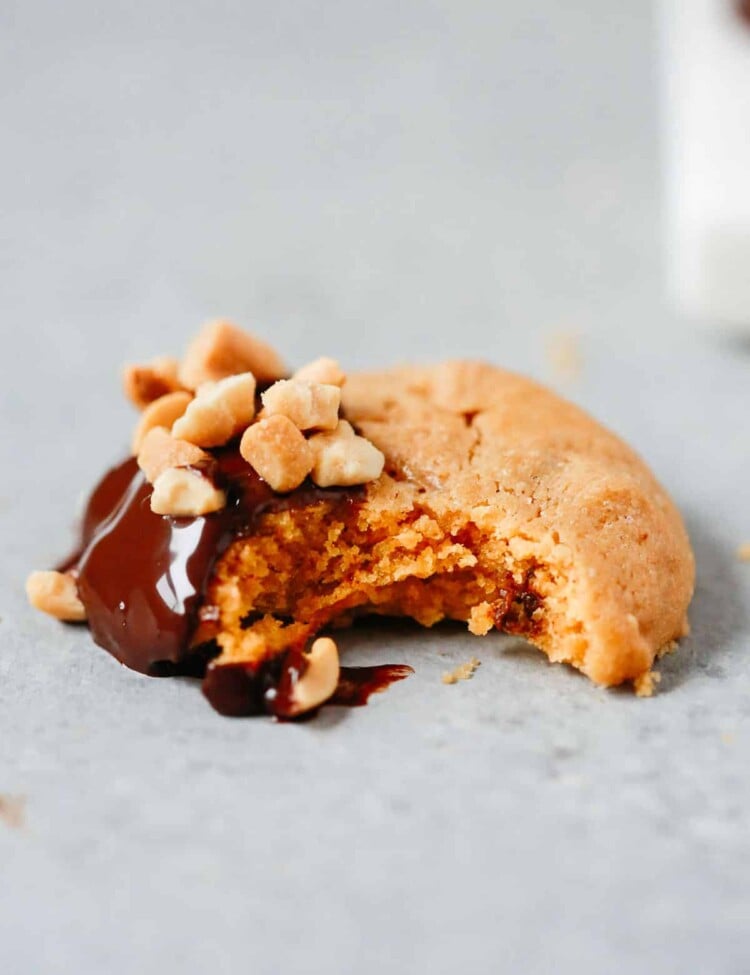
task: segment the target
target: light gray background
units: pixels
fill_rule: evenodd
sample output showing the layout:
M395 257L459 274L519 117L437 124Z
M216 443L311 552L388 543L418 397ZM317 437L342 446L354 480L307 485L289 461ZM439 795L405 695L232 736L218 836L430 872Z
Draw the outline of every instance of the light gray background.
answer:
M673 318L663 302L658 145L658 52L653 10L648 2L341 2L5 3L0 8L0 330L0 519L0 793L27 796L25 826L14 831L0 821L0 970L10 973L211 973L746 972L750 950L748 568L734 561L735 546L750 537L747 348L723 336L696 332ZM300 727L219 718L189 681L151 681L120 668L80 630L65 628L26 609L23 576L65 552L78 496L123 450L133 417L118 393L120 363L178 349L203 319L218 313L259 328L296 363L326 351L350 366L476 354L556 383L543 349L550 333L581 332L584 375L562 389L636 444L684 508L699 560L693 636L663 665L662 692L651 701L595 689L586 680L499 636L477 641L458 630L357 630L344 640L350 660L410 662L417 674L359 711L330 710ZM439 675L476 652L483 661L474 681L446 688Z

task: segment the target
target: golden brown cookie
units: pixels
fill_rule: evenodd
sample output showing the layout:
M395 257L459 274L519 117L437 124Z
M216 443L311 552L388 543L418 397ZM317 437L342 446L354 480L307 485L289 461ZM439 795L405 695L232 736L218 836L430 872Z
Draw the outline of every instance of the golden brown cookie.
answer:
M214 568L196 641L216 640L222 652L209 666L209 685L223 666L257 666L292 647L300 647L325 626L342 625L366 613L410 616L428 627L445 618L465 621L478 636L494 629L524 635L553 661L571 664L599 684L610 686L626 681L643 682L660 650L687 632L686 612L693 590L694 562L687 534L675 506L641 459L618 438L579 409L534 382L481 362L449 362L431 367L408 367L349 376L342 392L344 413L355 428L385 454L385 472L344 503L339 496L264 514L251 535L235 540Z
M483 363L455 362L346 376L334 359L319 358L286 379L276 351L226 321L207 324L180 363L170 359L131 368L129 390L142 412L133 441L134 456L106 474L92 494L83 518L80 547L58 570L31 574L27 587L31 604L62 620L87 622L96 641L127 666L149 674L187 673L203 677L203 691L218 710L231 715L268 712L283 718L298 717L329 701L361 704L381 678L341 672L336 642L319 634L369 614L410 617L428 627L444 619L464 621L476 636L494 629L526 637L555 661L568 662L605 687L632 680L637 694L650 694L659 677L651 670L655 657L685 633L695 566L680 515L648 469L629 448L580 410L529 380ZM405 668L387 668L389 681L405 676Z

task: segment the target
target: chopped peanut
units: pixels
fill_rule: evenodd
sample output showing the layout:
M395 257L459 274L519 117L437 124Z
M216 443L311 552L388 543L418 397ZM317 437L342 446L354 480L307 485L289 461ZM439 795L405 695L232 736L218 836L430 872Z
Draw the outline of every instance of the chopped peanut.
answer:
M242 438L239 451L243 457L274 491L283 492L291 491L300 485L312 469L313 455L309 445L303 435L286 416L274 415L258 422L248 428Z
M255 396L256 382L253 373L246 372L221 379L214 383L205 384L199 388L194 399L180 418L173 424L172 431L175 436L202 447L221 446L240 433L250 424L255 413Z
M283 717L293 717L306 713L321 705L333 695L338 684L340 672L339 658L337 645L331 638L323 637L315 640L307 656L307 667L292 689L290 703L284 708Z
M284 363L275 351L269 345L227 321L217 320L207 324L188 348L179 370L179 380L188 388L195 389L207 382L215 382L228 376L251 371L260 383L272 382L286 374Z
M298 380L280 380L262 394L264 416L283 415L287 417L301 430L334 430L337 424L341 395L340 387L329 384L303 382Z
M368 440L355 434L350 424L342 420L334 432L314 435L309 441L315 458L312 471L312 479L319 487L340 486L351 486L365 483L377 479L381 474L385 461L384 455Z
M176 438L164 427L154 427L143 439L137 458L138 465L151 485L168 468L189 467L204 465L212 461L212 456L193 444Z
M26 583L26 590L29 603L36 608L63 621L80 622L86 620L86 610L79 597L75 578L72 574L55 571L35 571L30 574Z
M151 509L154 513L176 517L195 517L219 510L226 505L226 495L224 491L217 489L210 479L198 472L187 468L169 468L161 473L154 482L151 500Z
M345 375L336 360L326 357L320 357L297 370L292 378L298 381L335 385L341 387L345 381Z
M139 453L142 442L148 432L155 427L171 427L176 420L183 415L192 399L192 394L182 391L177 391L161 397L155 400L145 408L137 424L133 435L131 448L134 455Z
M123 371L123 384L125 393L129 400L139 409L143 409L155 400L173 392L183 389L178 379L178 361L170 357L159 357L146 364L126 366Z

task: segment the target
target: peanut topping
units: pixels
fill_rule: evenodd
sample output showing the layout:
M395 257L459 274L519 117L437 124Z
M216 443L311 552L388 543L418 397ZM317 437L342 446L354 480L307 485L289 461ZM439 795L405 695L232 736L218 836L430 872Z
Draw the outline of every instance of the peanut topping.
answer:
M141 365L127 365L123 371L123 385L127 398L139 409L143 409L155 400L170 393L183 389L178 379L178 359L167 357L159 357L154 359L149 363Z
M219 510L226 505L226 496L224 491L217 489L210 480L199 472L186 468L169 468L161 473L155 480L151 501L151 509L154 513L176 517L195 517Z
M284 493L293 490L301 484L312 469L313 455L310 447L303 435L287 416L275 415L259 421L247 429L240 442L240 454L267 483L275 491Z
M271 382L283 376L286 372L283 361L269 345L227 321L217 320L207 324L188 348L179 370L179 380L188 388L195 389L207 382L214 382L237 373L252 372L260 383Z
M198 389L195 399L190 403L185 412L173 425L172 431L175 436L202 447L221 446L240 433L250 424L255 413L255 396L256 382L253 373L246 372L241 374L227 377L214 383L205 384Z
M54 571L35 571L29 575L26 584L27 597L31 605L37 609L64 621L79 622L86 620L86 610L78 595L76 580L71 574Z
M312 474L313 482L321 487L338 486L352 486L369 482L378 478L382 471L385 461L384 455L368 439L356 435L350 424L342 420L333 432L316 434L308 441L314 455Z
M142 411L132 436L131 450L150 487L150 509L155 515L197 519L227 507L229 486L221 478L233 479L237 460L233 447L226 467L225 452L212 455L209 448L221 448L240 437L239 454L275 493L295 491L311 475L319 487L359 485L378 477L384 466L383 454L339 417L344 374L337 360L323 356L302 366L290 380L281 358L270 346L223 320L208 323L189 347L181 363L170 357L156 358L147 363L126 366L122 374L126 396ZM299 714L316 707L334 693L339 672L337 645L328 638L314 641L304 673L293 689L290 714ZM62 620L86 620L86 610L78 593L76 572L32 572L26 584L31 605ZM139 517L148 491L139 479L136 498ZM263 410L256 416L256 384L261 383ZM158 559L153 570L162 571Z
M188 467L198 466L212 460L210 455L193 444L176 438L164 427L154 427L143 439L137 458L138 465L152 485L160 475L169 468Z
M284 716L292 717L303 714L321 705L333 695L338 684L340 669L337 644L331 638L323 637L315 640L307 656L307 668L293 687L289 704L284 709Z
M311 383L319 383L339 386L343 386L345 379L345 375L337 361L327 357L320 357L297 370L292 377L295 380Z
M261 395L265 416L282 415L288 417L299 430L334 430L338 422L338 413L340 404L341 392L338 386L313 382L305 382L294 379L278 381Z
M133 436L132 449L151 484L170 469L205 465L210 456L198 448L221 447L244 432L240 453L274 490L285 493L294 489L312 472L318 486L346 486L364 483L379 476L384 463L382 453L344 422L338 422L344 373L336 360L323 356L302 366L291 379L280 379L285 370L281 359L271 347L226 321L219 320L208 323L189 347L181 364L170 358L158 358L145 365L127 367L124 374L126 392L134 403L145 408ZM256 380L271 384L262 395L263 409L256 417L255 409ZM154 504L170 506L173 502L161 500L166 489L163 485ZM312 434L308 442L302 434Z
M136 427L133 435L131 448L134 455L139 453L143 440L149 431L156 427L163 427L170 428L177 419L183 415L192 399L192 395L188 392L178 391L159 397L145 408Z

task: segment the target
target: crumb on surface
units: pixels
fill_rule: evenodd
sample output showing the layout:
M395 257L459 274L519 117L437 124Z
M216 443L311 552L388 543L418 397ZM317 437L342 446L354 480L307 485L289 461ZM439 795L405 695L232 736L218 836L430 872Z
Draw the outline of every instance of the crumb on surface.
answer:
M546 350L548 362L555 376L560 379L572 381L578 379L582 373L583 363L580 346L580 337L577 333L568 331L560 331L549 336L546 345Z
M459 665L454 670L445 672L442 676L442 682L447 685L456 683L461 680L467 680L471 679L481 662L478 658L472 657L469 661Z
M678 649L678 640L671 640L662 646L657 652L657 657L660 658L673 653Z
M738 560L744 562L750 562L750 542L744 542L738 546L736 555Z
M658 684L662 678L660 673L652 670L639 675L634 681L634 686L635 692L638 697L651 697L654 693Z
M26 800L21 796L15 796L0 794L0 822L13 829L19 829L24 825Z

